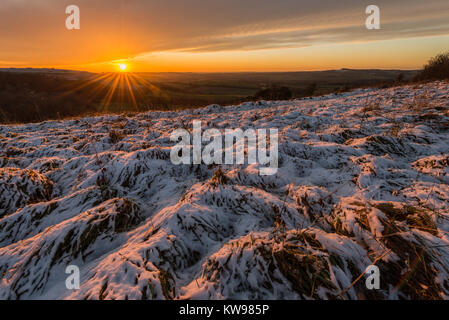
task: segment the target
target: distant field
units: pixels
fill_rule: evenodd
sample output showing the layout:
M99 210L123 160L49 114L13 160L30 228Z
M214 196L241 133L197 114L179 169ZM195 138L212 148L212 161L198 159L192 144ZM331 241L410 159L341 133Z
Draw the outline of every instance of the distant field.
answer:
M268 73L140 73L139 75L170 92L179 92L190 95L210 95L219 98L239 98L254 95L255 92L263 88L275 85L289 87L293 92L295 97L300 97L305 89L311 84L317 84L317 94L324 93L341 89L350 88L361 86L372 86L391 82L396 80L402 74L403 79L411 79L418 71L384 70L357 70L343 69L337 70L313 72L290 72Z
M351 70L347 69L315 72L244 73L142 73L116 74L97 74L66 70L44 69L0 69L0 122L6 123L17 122L31 122L101 113L137 112L151 110L173 110L217 104L228 105L256 99L255 94L261 90L275 86L289 88L294 98L344 91L357 87L378 86L386 86L413 78L418 71L384 70ZM118 77L120 81L114 82Z

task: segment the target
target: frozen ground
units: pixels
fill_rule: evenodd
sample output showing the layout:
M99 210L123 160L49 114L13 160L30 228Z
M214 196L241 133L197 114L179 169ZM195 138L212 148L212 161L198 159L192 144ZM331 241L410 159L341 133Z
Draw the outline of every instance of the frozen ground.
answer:
M303 100L250 103L227 107L216 106L179 112L153 112L129 117L109 116L0 127L0 299L126 299L325 299L398 298L447 299L449 295L449 83L437 83L380 90L370 89ZM170 160L170 133L176 128L190 128L194 119L203 120L203 128L279 128L279 170L275 176L260 176L255 166L173 165ZM349 286L373 261L381 270L381 291L366 290L364 278ZM76 264L81 270L81 289L76 291L67 291L65 267Z

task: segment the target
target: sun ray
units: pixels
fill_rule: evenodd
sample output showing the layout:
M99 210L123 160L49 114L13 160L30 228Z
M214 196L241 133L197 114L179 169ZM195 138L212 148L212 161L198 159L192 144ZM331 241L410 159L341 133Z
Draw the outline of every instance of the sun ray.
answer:
M131 75L138 80L136 81L138 81L146 87L151 90L160 95L164 95L162 91L156 86L149 82L145 79L139 75L135 74Z
M108 111L108 108L110 104L112 98L117 88L117 86L119 82L120 75L118 74L116 74L115 78L114 78L112 86L109 88L108 92L105 97L102 101L101 103L101 107L104 108L104 111Z
M107 78L112 76L112 73L107 73L105 74L96 76L95 78L91 79L80 85L72 89L67 91L60 95L60 97L64 97L82 89L83 89L97 82L104 80L108 79Z
M139 97L144 98L145 96L145 92L141 87L140 83L138 82L136 78L133 74L129 74L129 76L130 82L134 84L134 88L136 92L136 93Z
M117 92L118 90L118 98L119 106L121 109L124 103L124 74L119 74L119 80L118 87Z
M133 92L133 88L130 82L129 76L126 73L125 78L125 80L127 85L128 91L133 104L135 110L138 111L137 100L136 102L135 96Z
M89 104L95 101L99 98L99 112L112 111L111 106L113 100L119 104L120 109L124 108L124 104L131 104L134 111L139 111L137 96L140 100L145 98L147 90L161 97L166 97L167 95L159 88L140 75L134 73L122 72L117 72L115 73L111 73L99 74L62 94L62 96L66 96L78 91L83 90L86 95L86 100Z
M99 81L93 84L92 85L90 92L92 92L92 94L88 97L87 102L90 103L97 97L103 93L111 83L113 78L113 74L111 74L110 73L109 78L104 79L103 81ZM112 79L109 81L107 80Z

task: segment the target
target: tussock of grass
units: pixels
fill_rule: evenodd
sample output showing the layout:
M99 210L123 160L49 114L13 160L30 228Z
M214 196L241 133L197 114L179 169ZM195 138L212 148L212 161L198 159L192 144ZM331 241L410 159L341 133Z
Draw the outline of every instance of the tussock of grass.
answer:
M116 144L122 140L124 139L125 135L123 133L116 130L113 130L109 131L109 137L112 144Z

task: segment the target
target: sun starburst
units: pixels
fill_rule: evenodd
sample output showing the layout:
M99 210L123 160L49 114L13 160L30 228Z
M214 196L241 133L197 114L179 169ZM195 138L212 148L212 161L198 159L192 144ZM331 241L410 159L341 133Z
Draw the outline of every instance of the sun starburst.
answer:
M94 75L91 78L74 87L67 90L62 96L67 96L76 92L82 91L86 96L88 103L98 101L98 110L104 112L110 112L118 109L127 108L131 111L138 111L141 106L143 101L147 101L148 91L158 96L165 96L161 89L139 75L128 71L128 65L125 63L115 64L120 71Z
M127 64L123 63L119 63L121 64L118 64L119 69L123 72L124 71L126 71L128 67Z

